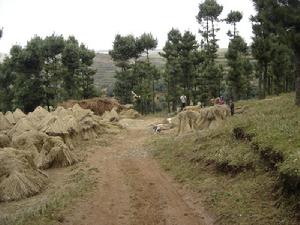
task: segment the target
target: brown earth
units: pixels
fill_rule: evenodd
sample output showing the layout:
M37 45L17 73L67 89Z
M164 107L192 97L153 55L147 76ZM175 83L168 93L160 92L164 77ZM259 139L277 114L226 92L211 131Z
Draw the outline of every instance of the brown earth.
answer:
M157 122L157 119L152 119L142 120L127 120L124 122L128 127L128 131L115 136L114 141L111 145L105 147L93 146L94 150L89 155L87 160L90 165L98 171L97 176L98 183L96 189L90 197L80 200L65 212L64 221L59 224L72 225L213 225L213 220L205 211L201 205L200 197L198 193L194 193L187 188L177 183L159 167L158 163L148 154L145 144L153 134L150 124Z

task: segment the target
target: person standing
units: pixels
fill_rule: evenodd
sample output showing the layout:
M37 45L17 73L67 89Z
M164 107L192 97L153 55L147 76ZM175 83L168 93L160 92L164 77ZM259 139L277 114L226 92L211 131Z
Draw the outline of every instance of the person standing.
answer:
M187 97L185 95L181 95L183 96L180 96L181 106L181 110L183 110L186 106L187 101Z

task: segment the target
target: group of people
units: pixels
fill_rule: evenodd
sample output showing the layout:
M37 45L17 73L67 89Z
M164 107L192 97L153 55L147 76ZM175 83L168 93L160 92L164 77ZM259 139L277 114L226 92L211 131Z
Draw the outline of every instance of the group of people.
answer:
M211 103L214 105L222 105L226 104L223 96L221 96L215 99L211 99ZM181 112L187 105L187 97L185 95L181 95L180 97L181 107ZM231 113L232 117L234 115L235 107L234 103L232 99L230 99L228 103L228 105L230 108ZM201 102L200 104L199 103L200 107L202 106Z

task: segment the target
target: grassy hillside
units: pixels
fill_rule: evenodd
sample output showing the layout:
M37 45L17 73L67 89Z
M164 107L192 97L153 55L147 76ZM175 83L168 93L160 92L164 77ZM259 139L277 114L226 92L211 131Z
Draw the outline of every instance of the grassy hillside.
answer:
M115 72L117 68L115 66L109 55L106 53L97 53L95 58L94 61L93 67L98 70L95 76L95 83L96 87L101 87L99 88L105 87L112 86L115 80L114 77ZM150 53L150 59L152 63L153 63L160 68L163 68L165 61L159 54L159 51L155 51ZM227 49L219 49L219 57L216 61L226 67L226 63L225 54L227 50Z
M111 86L114 82L115 81L114 76L115 72L117 68L114 64L111 58L108 54L101 53L97 53L95 58L94 60L93 69L94 67L97 71L97 73L95 75L94 80L96 87L101 87L99 88Z
M100 87L100 88L112 86L115 80L114 76L117 69L110 57L107 53L97 53L95 58L94 61L93 68L97 69L97 73L96 73L94 78L96 87ZM150 61L160 68L164 66L164 59L157 53L159 52L152 52L150 55Z
M235 116L229 119L224 126L216 130L187 135L183 137L159 137L154 142L154 153L165 169L170 171L179 181L190 184L196 190L200 192L208 209L216 215L217 224L228 225L236 224L243 225L255 224L260 225L294 225L299 224L300 206L300 121L300 108L294 106L294 94L289 94L260 101L254 100L241 102L237 105L247 106L245 114Z

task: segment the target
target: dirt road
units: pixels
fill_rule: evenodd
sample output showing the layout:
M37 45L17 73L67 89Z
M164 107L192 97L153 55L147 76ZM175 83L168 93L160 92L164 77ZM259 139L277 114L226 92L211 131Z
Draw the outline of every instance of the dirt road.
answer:
M95 147L94 153L89 154L88 163L98 171L98 186L91 198L83 200L74 205L66 216L63 224L70 225L209 225L213 223L209 216L204 212L196 195L188 191L180 185L175 183L159 166L156 161L149 156L143 146L146 140L153 135L149 126L156 119L148 119L144 120L127 121L128 131L119 135L116 135L112 144L107 147Z

